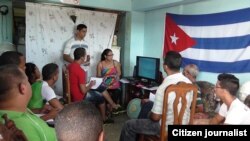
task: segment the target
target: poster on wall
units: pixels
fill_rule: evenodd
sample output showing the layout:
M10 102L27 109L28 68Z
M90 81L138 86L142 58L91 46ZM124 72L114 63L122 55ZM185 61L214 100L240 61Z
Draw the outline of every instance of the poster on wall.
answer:
M80 0L59 0L63 3L72 4L76 5L80 5Z

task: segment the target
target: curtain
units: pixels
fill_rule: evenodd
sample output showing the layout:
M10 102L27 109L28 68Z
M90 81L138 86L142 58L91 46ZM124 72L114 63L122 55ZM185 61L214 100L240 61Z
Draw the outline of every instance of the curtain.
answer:
M111 48L113 35L114 33L117 16L117 14L111 13L99 12L74 8L55 6L45 4L27 3L26 4L26 62L32 62L36 64L41 71L42 67L48 63L56 63L61 69L64 63L63 58L63 52L66 41L72 37L75 29L76 25L82 23L86 25L88 30L85 39L89 45L89 49L91 57L89 76L96 76L96 64L100 61L100 57L102 52L105 48ZM62 83L61 72L60 70L59 79L56 85L56 91L60 93L62 92ZM74 15L77 17L75 23L73 21L70 17L70 15Z

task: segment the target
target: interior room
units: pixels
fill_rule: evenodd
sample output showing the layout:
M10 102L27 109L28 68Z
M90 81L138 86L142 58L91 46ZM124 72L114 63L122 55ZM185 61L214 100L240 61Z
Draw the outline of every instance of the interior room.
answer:
M118 102L124 111L113 117L115 123L111 124L104 124L104 135L106 141L118 141L120 137L122 128L125 122L130 119L137 119L141 108L141 102L146 98L151 100L155 99L154 95L163 81L168 75L164 67L165 49L172 43L178 43L179 38L176 33L170 37L172 42L167 43L167 35L170 31L170 20L175 24L183 31L190 33L189 37L194 39L195 43L189 42L189 39L185 39L183 44L190 43L190 45L184 49L178 50L186 62L182 64L180 72L185 72L184 65L191 64L196 64L199 68L199 74L195 79L199 88L202 93L208 93L214 96L214 89L217 85L218 75L222 73L231 73L239 79L239 90L236 97L241 98L241 90L246 92L246 85L250 77L250 67L248 54L249 40L249 24L250 18L243 16L242 20L249 19L243 26L247 26L243 34L237 33L237 37L244 37L244 45L237 47L232 47L237 44L228 44L220 48L213 44L209 45L208 49L200 44L209 44L209 41L204 43L201 38L214 39L213 34L217 34L219 38L223 38L218 46L222 46L225 40L230 40L231 36L225 36L234 31L226 28L221 28L226 20L231 18L224 17L218 28L210 28L213 30L225 30L208 35L204 35L204 31L199 33L191 32L204 25L199 23L191 16L204 15L209 16L215 14L224 14L233 11L247 11L250 7L250 0L167 0L163 1L141 0L34 0L1 0L0 5L0 53L7 51L16 51L20 52L24 55L26 62L35 63L41 73L44 66L49 63L53 63L57 64L59 69L58 80L54 83L53 89L57 95L63 98L70 92L65 94L64 65L69 64L64 58L64 49L69 39L73 37L77 31L77 24L83 24L87 25L87 30L85 38L89 46L90 60L90 66L86 78L88 82L93 77L98 77L98 65L101 59L101 55L105 49L111 49L113 58L120 64L120 74L119 78L120 86L120 98ZM227 53L222 52L231 49L236 49ZM217 65L212 65L212 61L217 61ZM196 27L188 29L189 24ZM196 118L205 116L195 114ZM206 49L201 53L197 49ZM242 40L236 40L238 44ZM223 56L221 56L217 54L227 54ZM196 62L197 57L201 60ZM214 102L214 109L217 108ZM237 21L232 21L233 25ZM206 23L207 27L211 26ZM167 19L168 15L171 19Z

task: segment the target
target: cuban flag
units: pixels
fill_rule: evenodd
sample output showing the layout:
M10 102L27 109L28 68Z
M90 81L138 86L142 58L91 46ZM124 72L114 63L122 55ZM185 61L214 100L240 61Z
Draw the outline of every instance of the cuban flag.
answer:
M241 73L250 72L250 8L232 11L212 14L194 15L187 15L167 14L165 21L165 31L164 48L163 53L165 54L167 51L172 50L180 52L183 58L183 67L187 64L195 64L199 67L200 71L218 73Z

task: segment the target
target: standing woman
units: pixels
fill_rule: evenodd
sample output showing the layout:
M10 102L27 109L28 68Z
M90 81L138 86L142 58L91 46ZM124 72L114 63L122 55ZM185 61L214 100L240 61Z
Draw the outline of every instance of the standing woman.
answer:
M103 77L104 79L105 84L107 85L107 89L109 93L110 93L113 100L118 104L120 101L121 95L120 84L119 79L120 81L121 71L121 66L119 62L115 60L113 60L113 55L114 55L111 49L106 49L102 52L101 56L101 60L98 64L97 67L97 77Z

